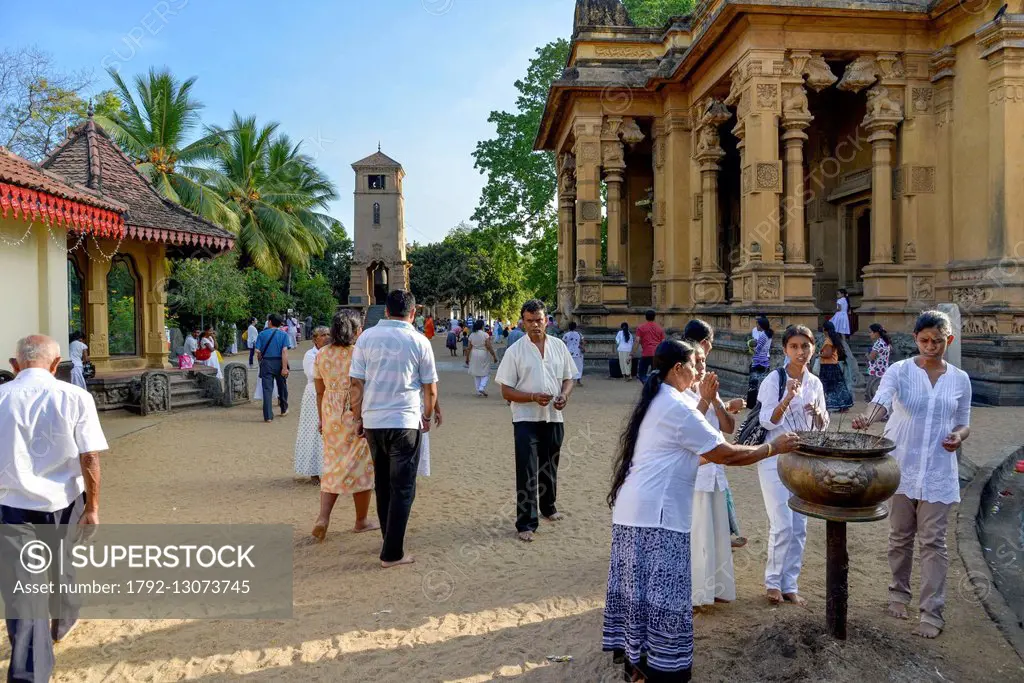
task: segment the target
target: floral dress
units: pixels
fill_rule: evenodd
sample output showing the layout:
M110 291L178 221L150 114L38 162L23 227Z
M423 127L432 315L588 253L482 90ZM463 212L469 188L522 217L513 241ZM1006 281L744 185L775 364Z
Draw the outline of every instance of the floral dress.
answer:
M322 348L316 359L313 377L324 382L325 390L322 401L323 433L323 473L321 477L321 488L323 492L346 495L372 490L374 486L374 470L367 441L356 434L357 424L348 404L350 384L349 372L353 347L328 345Z

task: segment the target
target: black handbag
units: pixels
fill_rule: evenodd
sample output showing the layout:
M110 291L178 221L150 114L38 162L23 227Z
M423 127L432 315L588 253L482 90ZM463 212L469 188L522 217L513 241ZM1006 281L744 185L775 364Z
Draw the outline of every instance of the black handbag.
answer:
M83 363L82 371L84 379L91 379L95 377L96 371L94 364L90 362L85 362L87 363Z
M758 400L754 405L741 426L736 439L737 444L752 446L764 444L767 432L760 422L760 415L761 405ZM779 376L779 386L778 399L780 402L784 394L787 382L785 381L786 371L783 366L775 370Z

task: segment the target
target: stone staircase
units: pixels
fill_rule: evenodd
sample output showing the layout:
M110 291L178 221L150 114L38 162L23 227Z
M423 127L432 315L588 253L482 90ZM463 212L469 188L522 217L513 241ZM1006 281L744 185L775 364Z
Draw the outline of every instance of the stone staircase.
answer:
M375 305L368 308L366 316L365 328L367 329L374 326L382 319L384 319L386 311L386 306L382 305Z
M200 380L191 373L172 373L170 377L170 395L171 410L175 411L191 409L217 404L216 398L204 397L204 391L200 384ZM199 372L216 374L211 370L199 370Z

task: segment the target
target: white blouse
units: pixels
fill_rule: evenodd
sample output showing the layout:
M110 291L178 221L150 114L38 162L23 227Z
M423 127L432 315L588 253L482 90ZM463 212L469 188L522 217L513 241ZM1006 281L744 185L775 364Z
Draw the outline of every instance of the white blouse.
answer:
M704 492L714 492L717 484L718 490L725 491L728 487L724 464L710 463L698 466L694 490ZM721 432L720 421L712 404L705 414L705 418L712 428ZM694 408L699 404L700 398L698 391L693 389L684 393L684 397L691 401Z
M308 350L303 357L303 370L309 383L313 382L315 378L314 370L316 358L319 352L319 350L315 347Z
M960 501L958 468L956 453L946 451L942 446L943 441L956 426L969 426L972 391L970 379L966 372L949 363L933 388L926 372L912 358L892 364L883 377L872 402L887 408L890 415L883 434L897 445L892 454L899 464L901 475L900 485L896 492L914 500L948 504Z
M694 486L700 456L709 452L725 441L720 432L713 428L684 395L669 385L662 385L653 400L641 424L629 473L618 493L612 512L613 524L641 527L654 527L685 533L690 533Z
M621 329L616 335L615 339L617 352L620 353L630 353L632 352L635 339L635 334L631 333L628 340L625 339L625 335Z
M810 372L805 365L801 383L801 387L778 423L771 422L771 417L779 403L779 373L775 370L771 371L760 384L758 396L761 406L759 418L762 427L767 430L765 442L769 442L786 432L812 431L814 427L811 414L806 411L806 406L815 405L824 419L822 430L827 429L829 425L829 419L823 386L819 378ZM758 462L759 470L768 468L774 471L777 467L777 456L774 455ZM789 374L784 374L784 381L788 382Z

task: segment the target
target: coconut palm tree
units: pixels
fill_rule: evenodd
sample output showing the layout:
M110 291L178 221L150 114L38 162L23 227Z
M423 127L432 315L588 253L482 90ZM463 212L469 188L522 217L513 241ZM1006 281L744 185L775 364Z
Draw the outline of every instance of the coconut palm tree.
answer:
M180 82L167 70L150 69L147 75L136 75L134 93L115 70L109 72L123 105L121 111L107 115L96 115L96 122L103 127L135 162L138 168L163 196L232 231L237 231L237 216L229 209L222 198L206 184L210 174L202 164L216 157L221 131L212 131L192 142L186 142L192 133L200 127L199 112L204 106L190 95L196 78Z
M225 201L226 206L236 215L238 242L244 259L268 275L278 277L289 272L292 267L307 267L311 256L322 253L334 222L323 212L337 195L336 188L305 154L284 135L279 135L277 122L259 126L254 117L243 118L235 113L229 130L212 129L220 136L216 157L205 179Z

